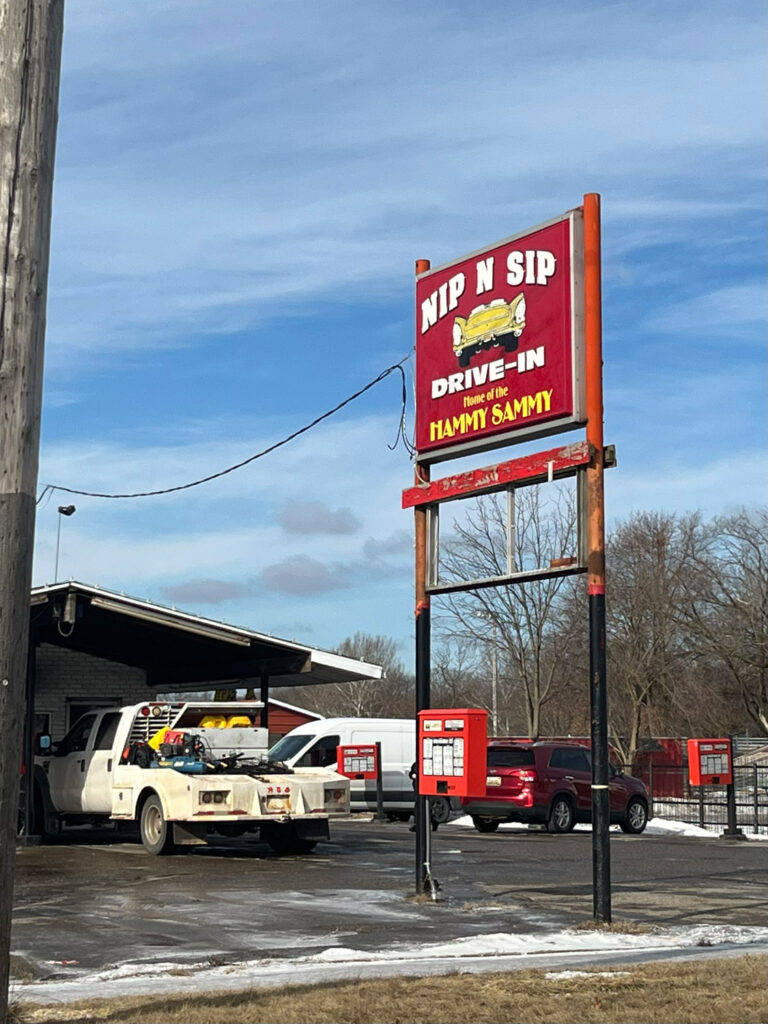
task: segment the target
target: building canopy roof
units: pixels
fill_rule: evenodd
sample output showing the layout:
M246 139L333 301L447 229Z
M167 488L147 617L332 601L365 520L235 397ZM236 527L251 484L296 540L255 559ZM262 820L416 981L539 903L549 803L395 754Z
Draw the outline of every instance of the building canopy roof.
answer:
M31 596L31 624L36 642L53 644L145 670L150 688L155 692L198 690L229 684L240 686L257 685L267 678L271 685L294 686L383 678L382 667L177 610L74 581L33 588Z

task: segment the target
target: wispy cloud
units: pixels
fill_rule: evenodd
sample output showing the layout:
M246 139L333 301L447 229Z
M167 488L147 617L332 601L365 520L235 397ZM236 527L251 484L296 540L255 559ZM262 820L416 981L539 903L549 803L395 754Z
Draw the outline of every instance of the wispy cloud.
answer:
M286 533L307 535L326 534L353 534L360 529L360 521L349 508L331 509L324 503L319 501L307 502L295 501L278 510L276 519Z
M260 578L266 589L280 594L298 596L313 596L326 593L330 591L347 589L352 585L348 575L341 567L335 568L320 562L308 556L296 555L277 563L267 566L260 572Z
M710 338L715 337L719 343L723 336L735 340L742 336L745 328L752 329L747 337L755 341L762 331L754 331L755 326L764 324L766 317L766 296L764 284L749 283L719 289L686 301L662 308L646 318L644 324L666 333L697 335L700 343L706 345Z
M160 592L166 600L174 603L197 605L216 605L233 600L249 596L252 592L251 588L241 582L212 579L196 579L175 585L160 588Z

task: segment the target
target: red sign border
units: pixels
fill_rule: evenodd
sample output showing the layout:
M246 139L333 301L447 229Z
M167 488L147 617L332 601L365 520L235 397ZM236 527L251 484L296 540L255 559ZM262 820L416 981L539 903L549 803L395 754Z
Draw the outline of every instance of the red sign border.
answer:
M479 257L492 250L514 242L566 220L570 222L570 230L571 356L573 415L542 423L525 426L474 440L463 440L436 450L416 451L414 458L417 463L429 465L577 429L586 426L586 368L584 319L584 238L583 207L579 206L546 221L466 254L416 275L416 282L451 269L465 261ZM415 379L418 380L418 346L414 351Z

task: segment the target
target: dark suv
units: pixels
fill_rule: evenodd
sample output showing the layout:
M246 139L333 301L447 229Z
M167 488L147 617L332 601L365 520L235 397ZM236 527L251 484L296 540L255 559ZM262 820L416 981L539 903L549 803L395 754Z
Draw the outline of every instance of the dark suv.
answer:
M494 832L502 822L544 823L550 832L561 833L571 831L576 822L591 822L591 771L590 750L582 745L545 741L528 744L501 740L488 743L486 792L483 798L464 798L462 809L471 816L476 829L482 833ZM648 794L643 782L610 765L610 821L629 833L640 833L645 829L648 818Z

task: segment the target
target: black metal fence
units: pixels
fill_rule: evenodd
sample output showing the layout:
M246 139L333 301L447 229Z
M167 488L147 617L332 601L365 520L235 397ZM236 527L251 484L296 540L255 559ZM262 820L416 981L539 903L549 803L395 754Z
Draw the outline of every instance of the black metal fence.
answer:
M720 833L725 830L728 823L726 786L689 786L688 769L684 766L649 765L647 772L642 773L650 798L650 815L694 825ZM768 764L733 766L736 825L744 832L755 834L768 833Z

